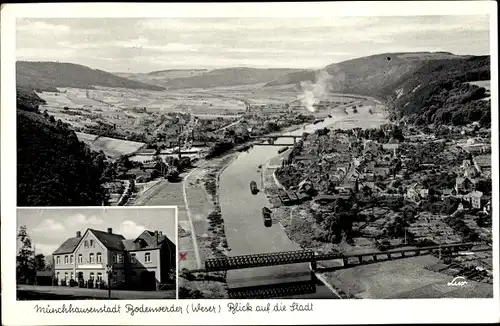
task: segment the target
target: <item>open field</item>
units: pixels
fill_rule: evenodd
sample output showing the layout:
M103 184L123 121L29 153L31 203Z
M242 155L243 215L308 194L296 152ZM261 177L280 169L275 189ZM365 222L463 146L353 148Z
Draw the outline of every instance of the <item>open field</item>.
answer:
M203 90L192 90L195 91L212 94L221 97L232 98L236 98L247 101L251 104L282 104L296 100L300 92L294 85L285 85L269 87L264 87L265 83L260 84L242 85L231 87L220 87Z
M107 156L114 158L135 152L145 146L145 144L140 142L129 141L106 137L101 137L97 138L97 136L89 134L77 132L78 139L85 143L92 149L96 151L102 150Z
M491 81L489 80L482 80L478 81L472 81L468 83L474 85L475 85L479 87L483 87L488 91L492 90L491 89Z
M333 286L340 289L349 295L359 298L381 299L386 298L459 298L492 297L492 284L469 281L466 287L456 287L447 285L454 277L431 271L424 267L439 263L439 258L428 255L423 256L353 267L323 274Z

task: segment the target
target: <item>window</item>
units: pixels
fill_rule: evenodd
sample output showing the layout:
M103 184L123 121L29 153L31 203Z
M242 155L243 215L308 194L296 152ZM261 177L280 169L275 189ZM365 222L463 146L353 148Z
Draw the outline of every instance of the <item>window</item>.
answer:
M60 280L58 279L60 279L60 274L58 271L56 274L56 279Z
M69 260L67 259L69 259L67 255L65 255L64 258L64 264L68 264Z
M82 254L79 254L78 257L78 263L81 263L79 264L83 263L83 258Z
M89 280L93 281L94 279L94 274L92 271L89 276Z
M73 264L73 255L70 255L70 264Z
M117 263L122 263L123 261L123 255L121 254L117 254Z
M70 274L70 279L73 280L74 280L74 274L72 271Z
M90 240L90 247L92 247L93 249L94 245L94 240Z
M136 262L136 255L137 254L133 253L131 255L131 263L135 264Z
M117 272L113 272L113 283L117 283L117 276L118 276Z
M151 263L151 257L150 253L145 253L145 262L147 263Z
M101 263L102 261L102 255L101 253L97 253L96 258L97 263Z
M94 255L95 254L91 253L89 255L89 263L94 263Z
M103 278L102 280L102 273L97 273L97 280L98 282L102 282Z
M85 240L84 243L84 248L88 248L89 247L88 240Z
M65 279L66 283L68 280L68 276L69 276L67 272L65 272Z
M116 254L113 254L112 262L115 263L117 262L117 258Z
M57 256L56 260L56 264L58 265L62 264L60 262L60 256Z

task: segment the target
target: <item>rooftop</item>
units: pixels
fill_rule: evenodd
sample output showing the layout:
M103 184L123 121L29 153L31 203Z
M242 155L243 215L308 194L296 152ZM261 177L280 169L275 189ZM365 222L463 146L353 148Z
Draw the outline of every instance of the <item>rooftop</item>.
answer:
M92 232L94 235L107 249L119 251L125 250L127 251L147 249L155 249L160 247L164 242L171 243L167 236L163 235L161 231L152 231L146 230L134 239L127 239L121 234L112 233L112 228L107 231L104 231L88 228L85 233ZM78 236L67 239L53 254L59 254L72 253L77 247L84 236Z

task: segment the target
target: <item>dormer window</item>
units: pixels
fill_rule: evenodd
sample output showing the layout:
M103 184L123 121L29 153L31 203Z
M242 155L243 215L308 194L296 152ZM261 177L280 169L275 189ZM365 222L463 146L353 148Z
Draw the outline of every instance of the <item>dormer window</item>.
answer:
M148 245L146 241L144 239L140 239L139 241L140 245L141 248L146 247Z

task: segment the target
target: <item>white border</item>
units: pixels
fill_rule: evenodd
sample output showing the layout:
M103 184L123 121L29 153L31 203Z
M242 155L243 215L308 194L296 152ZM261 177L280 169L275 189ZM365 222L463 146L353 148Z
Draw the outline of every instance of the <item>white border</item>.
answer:
M497 5L495 1L384 2L370 2L314 3L233 3L154 4L109 3L99 4L10 4L2 6L1 17L1 86L1 134L2 180L1 189L3 226L2 231L2 281L5 286L2 298L2 323L8 325L50 325L121 324L125 325L140 324L158 325L163 324L208 324L212 325L231 324L290 324L419 323L429 322L444 323L500 322L499 306L498 253L499 244L498 233L499 229L498 210L499 195L498 114L498 86ZM454 299L354 300L299 300L314 303L314 313L241 313L233 315L224 310L219 314L142 314L131 317L125 314L117 315L38 315L33 312L33 302L15 302L9 287L14 281L14 251L10 249L15 241L16 217L16 149L15 145L16 123L14 88L15 82L15 17L61 18L76 17L158 17L324 17L345 16L404 16L427 15L469 15L484 14L490 15L491 64L492 106L492 119L493 201L494 205L493 214L493 248L497 250L493 263L495 275L494 284L494 299ZM148 305L176 303L185 306L190 300L147 300ZM200 300L207 304L221 305L223 309L228 301L222 300ZM84 306L98 306L103 303L85 301ZM273 304L284 300L260 300ZM255 300L244 300L243 302L260 302ZM127 301L116 301L122 305Z

